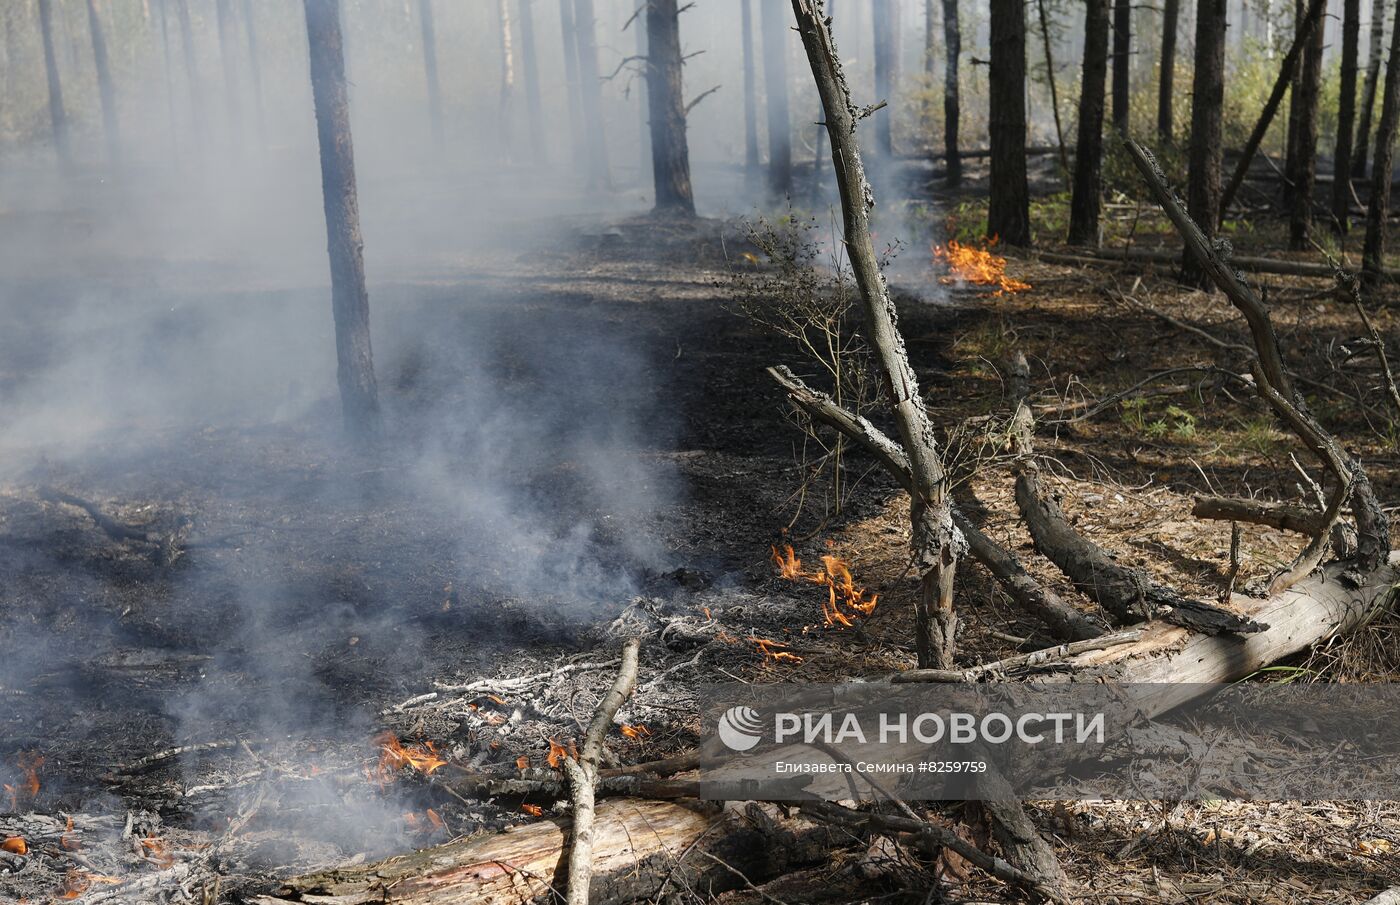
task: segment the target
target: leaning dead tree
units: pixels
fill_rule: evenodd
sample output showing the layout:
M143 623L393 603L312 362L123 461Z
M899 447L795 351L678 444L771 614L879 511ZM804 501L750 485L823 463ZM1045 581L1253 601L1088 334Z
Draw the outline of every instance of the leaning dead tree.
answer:
M351 438L361 441L372 439L379 433L380 413L370 335L368 295L365 280L353 148L344 62L339 0L304 0L309 49L310 73L319 144L325 219L327 228L339 385L344 423Z
M648 0L645 15L648 53L645 60L650 129L650 138L656 212L672 215L691 216L695 213L688 152L686 112L683 90L683 59L679 30L678 0Z

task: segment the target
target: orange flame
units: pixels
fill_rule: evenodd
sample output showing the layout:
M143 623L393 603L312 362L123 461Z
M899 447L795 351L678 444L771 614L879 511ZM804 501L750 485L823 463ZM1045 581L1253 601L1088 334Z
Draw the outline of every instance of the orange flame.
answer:
M77 869L70 869L66 875L60 898L66 900L73 900L80 897L91 888L93 884L120 885L125 881L120 878L103 875Z
M802 563L789 544L782 548L772 547L772 557L781 577L789 580L802 581L825 586L828 590L827 600L822 603L822 613L825 626L847 628L853 627L858 619L871 616L878 602L878 594L867 595L864 589L856 587L848 565L845 561L833 555L822 555L823 569L804 574L801 568Z
M60 839L60 844L63 849L71 851L76 851L81 850L81 844L76 834L72 817L68 816L66 819L66 828Z
M767 639L752 637L748 639L753 643L759 652L763 654L765 661L771 661L775 663L791 663L795 664L803 662L803 658L786 650L789 645L783 642Z
M950 239L946 248L936 245L932 247L934 260L945 262L950 272L940 279L944 283L964 282L998 287L997 294L1018 292L1032 288L1030 284L1008 277L1005 273L1006 259L990 252L998 241L997 236L984 240L981 248L963 244L954 239Z
M564 758L568 757L577 760L579 755L572 741L570 741L567 748L552 738L548 738L549 750L546 760L548 765L552 768L558 769L562 765Z
M0 850L17 855L25 855L28 850L28 845L24 838L17 836L10 836L0 843Z
M520 809L522 812L534 817L543 817L543 810L540 806L528 803L520 804Z
M406 828L415 833L423 835L432 835L446 829L445 823L439 814L434 809L430 808L424 812L424 816L420 818L416 813L406 812L403 817Z
M374 737L373 741L380 749L380 760L370 774L370 778L382 787L394 781L396 773L402 768L409 767L428 776L449 763L438 755L436 748L432 742L404 745L393 732L384 732Z
M24 775L23 779L16 784L3 784L2 788L8 801L10 811L18 811L22 803L30 803L36 798L41 786L38 776L38 771L45 762L45 758L34 752L21 752L18 756L16 766Z
M635 740L651 734L650 729L643 724L628 724L624 723L620 725L620 730L624 736Z
M161 869L168 868L174 864L175 858L163 841L156 837L147 837L140 840L140 844L145 850L145 859Z

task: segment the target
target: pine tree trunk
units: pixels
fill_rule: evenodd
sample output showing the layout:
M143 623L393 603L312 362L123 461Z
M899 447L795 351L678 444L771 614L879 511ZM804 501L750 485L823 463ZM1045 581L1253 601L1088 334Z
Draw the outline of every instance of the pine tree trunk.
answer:
M1318 138L1318 114L1322 64L1324 28L1313 29L1302 63L1301 80L1293 147L1295 158L1292 162L1293 200L1290 215L1290 248L1295 251L1304 250L1309 247L1308 240L1312 225Z
M611 182L606 140L606 127L603 119L601 86L596 39L596 24L593 0L575 0L574 15L578 57L578 73L583 104L583 115L588 154L588 183L591 188L602 190L611 189Z
M309 49L310 72L319 144L325 219L327 229L340 395L344 422L350 438L362 442L373 440L380 432L380 415L370 336L369 307L365 280L352 139L344 61L339 0L304 0Z
M255 117L259 146L265 150L267 146L267 138L263 89L261 74L261 57L252 0L243 0L242 6L244 22L247 34L248 51Z
M1373 0L1370 27L1367 66L1359 107L1359 114L1351 170L1353 178L1362 179L1366 178L1373 113L1384 50L1384 37L1387 0Z
M1360 0L1343 0L1342 51L1337 129L1334 151L1332 206L1335 229L1344 234L1349 231L1352 194L1350 171L1355 112L1358 65Z
M1285 145L1285 158L1283 196L1285 208L1291 208L1295 201L1298 174L1297 169L1299 157L1298 146L1298 125L1301 120L1299 107L1304 101L1304 80L1312 44L1310 35L1304 39L1304 13L1303 0L1294 0L1294 40L1301 43L1302 53L1297 67L1294 71L1289 91L1289 112Z
M1026 69L1025 60L1025 17L1021 0L991 0L990 15L989 133L990 141L990 194L988 214L988 233L1007 245L1026 246L1030 245L1029 204L1025 151L1027 130L1025 98Z
M1046 4L1046 0L1037 0L1038 15L1046 69L1046 75L1051 99L1053 119L1056 135L1059 160L1062 178L1068 183L1070 179L1070 169L1058 101L1058 92Z
M1099 241L1099 222L1102 186L1102 137L1107 69L1109 20L1110 16L1109 0L1086 0L1081 93L1079 107L1079 119L1068 239L1070 244L1097 246Z
M433 0L419 0L418 7L421 32L422 50L432 140L437 148L441 151L444 141L444 133L440 83L438 71L434 14L432 4Z
M235 47L235 24L233 20L232 0L216 0L216 18L224 85L225 106L229 135L228 147L241 146L243 137Z
M565 76L566 105L570 122L573 148L572 160L576 170L586 169L587 143L584 134L582 88L579 71L577 48L577 29L574 17L573 0L559 0Z
M686 132L686 117L682 73L682 54L677 0L648 0L645 13L648 45L647 84L656 212L672 216L693 217L694 209Z
M205 106L197 54L194 47L193 31L189 9L189 0L177 0L177 17L181 35L182 55L184 60L189 87L192 123L197 147L202 151L206 144Z
M1197 0L1197 15L1188 174L1188 212L1207 237L1213 237L1218 229L1221 186L1222 142L1226 16L1226 0ZM1200 265L1189 253L1183 267L1184 278L1190 283L1198 284L1207 279Z
M48 103L54 147L61 168L66 174L73 170L67 115L63 98L60 76L53 38L53 15L52 0L38 0L39 17L48 92Z
M1363 279L1368 287L1378 286L1383 276L1393 170L1395 138L1400 117L1400 22L1392 31L1380 117L1377 124L1371 177L1371 190L1368 205L1367 226L1363 256Z
M893 157L893 131L892 126L893 110L896 103L895 93L899 75L899 9L897 0L873 0L872 19L875 91L876 102L885 102L888 106L874 114L875 146L878 154L886 158Z
M961 33L957 0L942 0L943 23L945 48L944 107L944 141L946 176L949 186L960 185L962 177L962 164L959 143L960 105L960 82L959 69L961 42Z
M760 17L763 48L762 53L766 99L769 153L768 182L770 193L779 199L791 193L791 129L788 100L786 53L786 39L789 28L780 0L759 0Z
M1112 120L1114 128L1122 135L1128 135L1130 120L1131 10L1131 0L1114 0L1113 16L1112 67Z
M1164 0L1163 10L1157 116L1157 130L1160 141L1169 145L1174 142L1174 82L1180 7L1181 0Z
M546 158L544 130L538 61L533 16L533 0L518 0L518 14L520 29L521 75L525 90L529 132L531 141L533 159L538 164L544 163Z
M121 149L115 93L110 67L104 29L96 5L96 0L87 0L86 6L92 46L92 52L98 85L104 136L106 141L108 161L112 166L121 162Z
M649 78L644 69L644 75L636 83L639 125L638 137L639 155L639 181L644 182L648 170L652 164L652 144L650 134L649 108L650 104L648 85ZM648 29L643 8L638 13L632 25L635 41L636 56L646 67L649 52Z
M741 0L741 28L744 104L745 140L745 163L746 173L751 177L757 173L760 165L759 146L757 127L757 91L754 52L751 0Z

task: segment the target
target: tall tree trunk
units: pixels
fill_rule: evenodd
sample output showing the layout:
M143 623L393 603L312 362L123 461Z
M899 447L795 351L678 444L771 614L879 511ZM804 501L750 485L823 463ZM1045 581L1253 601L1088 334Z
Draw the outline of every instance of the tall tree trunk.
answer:
M1157 130L1159 138L1165 144L1174 143L1174 82L1180 7L1181 0L1164 0L1163 10L1157 114Z
M786 57L787 52L786 39L789 28L780 2L772 0L759 0L763 49L762 53L766 99L769 154L768 183L771 194L776 197L787 196L791 191L791 127L789 114Z
M419 0L418 7L421 32L422 50L431 133L434 144L441 151L444 141L444 130L440 83L438 71L433 0Z
M1029 202L1025 152L1027 131L1025 97L1026 76L1025 53L1025 18L1022 0L991 0L990 13L989 135L990 139L990 195L988 213L988 233L1013 247L1030 245Z
M512 132L512 113L514 105L515 73L516 68L509 0L496 0L498 29L501 55L501 76L498 113L500 134L504 141L504 147L508 154L514 144Z
M1312 226L1318 138L1318 112L1321 81L1324 28L1315 28L1304 53L1296 126L1294 132L1294 158L1292 162L1293 199L1290 217L1290 248L1295 251L1308 248L1308 238Z
M900 29L898 0L873 0L872 18L875 94L876 102L885 102L887 106L874 115L876 153L886 158L893 157L893 135L892 122L896 88L899 76L899 35Z
M1359 58L1360 0L1344 0L1341 72L1336 140L1334 150L1332 211L1335 229L1344 234L1349 231L1352 194L1350 171L1355 113L1357 78Z
M380 431L380 414L370 337L369 306L365 280L351 127L344 63L339 0L304 0L309 49L309 64L319 144L325 219L327 229L340 395L345 426L351 438L361 442L374 439Z
M644 182L647 170L652 166L653 147L650 135L651 128L649 111L650 105L648 84L650 76L648 70L643 69L644 77L637 81L639 121L638 143L639 149L639 181ZM636 17L632 23L634 34L636 55L644 67L648 66L649 47L648 28L644 7L637 11Z
M225 105L230 137L228 147L242 146L243 136L235 46L235 33L236 25L233 18L232 0L216 0L217 29L223 73Z
M958 0L942 0L943 23L945 48L944 107L944 146L947 183L952 187L960 184L962 177L962 164L959 143L960 105L960 80L959 71L961 40Z
M169 45L169 38L167 0L157 0L157 12L159 25L168 120L170 135L172 157L178 160L179 145L177 116L176 115L173 70Z
M1197 0L1197 14L1188 173L1188 212L1207 237L1212 237L1218 232L1221 185L1223 96L1224 92L1225 37L1227 23L1226 0ZM1184 278L1192 284L1201 284L1208 279L1200 263L1189 253L1183 265Z
M87 0L86 6L92 46L93 59L97 78L104 133L109 164L115 165L121 162L121 149L115 93L110 67L104 29L96 5L96 0Z
M38 9L48 91L48 104L54 147L61 169L70 173L73 167L67 115L63 98L60 76L53 38L53 15L52 0L38 0Z
M196 52L194 46L193 30L189 8L189 0L175 0L178 4L176 8L181 37L182 53L189 85L191 116L197 147L202 151L206 144L205 110L202 81Z
M686 132L686 116L682 74L683 63L679 31L678 0L648 0L646 8L647 47L647 86L656 212L674 216L694 216L694 209Z
M588 185L596 189L610 189L611 183L606 141L606 131L602 110L602 100L596 39L596 25L593 0L575 0L575 27L577 39L579 76L588 153Z
M559 0L565 76L566 105L570 121L573 150L572 158L575 170L585 170L587 162L587 141L584 133L582 87L579 70L577 50L577 29L573 8L574 0Z
M1397 125L1400 121L1400 19L1392 31L1380 117L1376 128L1375 145L1371 175L1371 190L1368 204L1367 227L1363 256L1363 279L1368 286L1377 286L1383 277L1388 218L1393 172L1394 150Z
M841 202L844 240L862 303L866 337L885 388L889 393L901 443L909 461L911 476L912 555L921 573L921 592L916 608L916 642L919 664L952 664L956 623L952 595L956 562L965 544L953 523L946 471L896 321L896 311L880 268L869 226L870 191L856 137L856 115L834 45L820 14L819 0L791 0L801 36L823 104ZM1019 0L1010 0L1020 14Z
M1298 125L1300 121L1300 106L1304 101L1304 81L1312 46L1311 33L1304 39L1305 21L1303 0L1294 0L1294 31L1295 41L1300 41L1302 52L1298 66L1294 71L1289 91L1289 112L1285 145L1285 159L1283 192L1284 206L1289 209L1295 202L1295 193L1297 184L1298 146Z
M744 104L745 144L745 164L746 172L751 179L757 173L760 165L758 133L757 128L757 91L754 52L751 0L741 0L741 28Z
M1388 5L1386 0L1373 0L1369 36L1369 42L1366 73L1359 106L1359 117L1354 145L1354 153L1351 165L1352 177L1363 180L1366 175L1374 105L1379 81L1384 45L1385 18Z
M1055 127L1059 160L1062 177L1068 182L1070 178L1070 170L1060 113L1054 60L1046 6L1046 0L1037 0L1038 17L1040 26L1048 85L1051 97L1053 119Z
M521 73L526 95L528 125L534 161L538 164L545 163L546 156L538 60L533 18L533 5L536 0L519 0L518 13L520 28L521 58Z
M1086 0L1082 78L1069 233L1069 243L1077 245L1098 246L1102 183L1102 138L1107 70L1109 20L1110 14L1109 0Z
M1130 122L1131 10L1131 0L1114 0L1113 17L1112 66L1112 120L1114 128L1122 135L1127 136Z
M267 137L264 100L261 73L261 58L257 31L252 0L243 0L242 7L244 24L246 29L251 80L253 91L254 110L259 146L265 150L267 146Z

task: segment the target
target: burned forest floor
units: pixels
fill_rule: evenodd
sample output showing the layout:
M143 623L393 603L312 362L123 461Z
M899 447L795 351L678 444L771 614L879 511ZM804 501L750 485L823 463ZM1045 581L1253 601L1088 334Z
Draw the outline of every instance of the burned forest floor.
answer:
M615 669L619 637L643 634L639 687L608 744L618 762L650 761L694 746L704 683L818 681L884 674L913 665L905 496L850 450L836 485L763 368L779 363L812 377L818 366L740 310L771 265L737 220L679 224L624 215L560 218L542 240L535 225L507 224L474 251L371 272L376 354L387 425L381 444L356 450L342 442L326 350L331 325L323 287L313 276L208 279L195 265L152 282L138 262L101 259L39 281L8 277L0 389L8 400L63 400L13 415L0 503L0 838L23 838L25 852L0 853L0 901L242 901L288 874L362 860L568 813L547 796L475 800L452 789L454 769L513 765L529 776L551 776L550 758L577 742ZM1017 349L1029 357L1042 471L1080 530L1125 561L1210 600L1227 580L1231 527L1190 516L1196 492L1297 499L1309 461L1255 400L1219 372L1241 370L1242 324L1223 298L1180 288L1170 268L1079 268L1012 254L1007 273L1030 286L1015 292L945 281L923 237L905 246L891 271L904 331L931 412L959 449L959 505L1068 600L1092 607L1037 556L1018 521L999 431L1008 417L1003 366ZM1381 802L1047 802L1031 808L1086 902L1358 903L1400 880L1400 805ZM1268 276L1270 305L1316 414L1362 457L1383 502L1400 501L1400 414L1390 408L1356 312L1322 280ZM1015 901L1013 894L963 864L924 864L909 851L871 847L722 898L727 902L923 901L936 873L954 901ZM969 562L959 570L960 658L971 664L1052 643L1009 604L985 570ZM1395 623L1385 619L1256 680L1391 681L1400 669ZM822 624L823 588L778 577L770 549L788 544L806 561L838 555L879 604L849 629ZM1289 563L1306 539L1268 528L1243 528L1240 587ZM90 368L54 364L69 343L99 350ZM141 411L110 406L124 382L156 401ZM1400 326L1379 297L1368 311L1383 338ZM94 308L104 313L76 336L57 332Z

